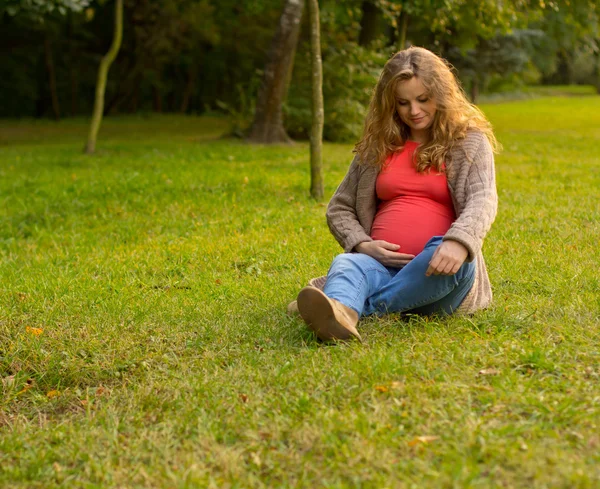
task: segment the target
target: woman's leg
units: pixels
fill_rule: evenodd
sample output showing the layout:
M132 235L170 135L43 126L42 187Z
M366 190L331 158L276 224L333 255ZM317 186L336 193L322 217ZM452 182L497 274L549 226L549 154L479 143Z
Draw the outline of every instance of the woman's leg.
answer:
M379 315L394 312L404 312L413 310L420 313L440 313L451 314L460 304L469 291L473 283L475 274L475 263L464 263L456 274L450 276L440 275L434 275L427 277L425 273L435 250L442 243L442 237L435 236L429 241L422 252L398 272L386 283L377 289L367 298L365 306L362 312L364 315L373 314Z
M375 259L367 255L359 253L346 253L336 256L327 274L327 280L323 291L329 298L334 299L357 312L360 317L363 312L367 299L385 286L392 278L396 270L387 268Z

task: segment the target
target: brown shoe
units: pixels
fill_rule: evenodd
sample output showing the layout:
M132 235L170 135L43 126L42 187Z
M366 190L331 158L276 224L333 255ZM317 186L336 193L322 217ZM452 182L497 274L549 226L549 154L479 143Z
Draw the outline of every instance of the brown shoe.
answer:
M322 290L325 285L327 277L325 276L320 276L312 279L308 282L308 286L314 287ZM298 308L297 301L295 300L288 304L286 312L288 316L292 317L296 316L300 314Z
M319 289L309 286L301 290L298 296L297 302L297 306L301 316L306 323L316 334L321 340L349 340L355 338L361 341L362 340L356 328L358 321L358 316L357 312L334 299L330 299Z

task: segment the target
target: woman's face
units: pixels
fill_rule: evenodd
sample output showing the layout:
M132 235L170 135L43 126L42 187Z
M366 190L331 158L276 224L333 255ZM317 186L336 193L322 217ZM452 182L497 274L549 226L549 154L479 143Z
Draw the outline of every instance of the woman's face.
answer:
M437 107L435 100L427 91L418 77L414 76L413 78L398 83L395 93L396 99L396 110L400 118L410 128L410 138L415 141L422 142L426 142L429 138L430 128L433 122Z

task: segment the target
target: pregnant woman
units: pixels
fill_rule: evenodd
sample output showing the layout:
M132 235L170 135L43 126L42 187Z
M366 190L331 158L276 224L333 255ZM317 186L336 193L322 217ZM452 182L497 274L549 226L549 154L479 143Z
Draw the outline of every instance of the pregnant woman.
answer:
M426 49L411 47L396 54L385 65L369 107L362 138L355 146L356 155L345 177L328 205L327 220L330 230L345 251L334 259L321 289L318 279L300 291L295 305L304 321L323 340L361 338L356 326L361 316L399 312L430 314L470 313L490 305L492 293L481 250L484 239L495 217L497 204L493 153L498 146L490 124L480 110L468 102L454 75L445 61Z

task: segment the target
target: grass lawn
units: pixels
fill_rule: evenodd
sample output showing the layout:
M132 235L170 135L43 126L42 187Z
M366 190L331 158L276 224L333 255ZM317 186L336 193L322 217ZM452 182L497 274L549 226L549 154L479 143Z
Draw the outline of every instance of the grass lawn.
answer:
M596 488L600 486L600 96L540 99L484 106L505 149L497 158L500 212L484 247L495 296L493 307L472 317L366 319L359 326L364 344L321 345L298 319L286 317L284 308L309 278L323 274L340 249L326 228L323 205L308 199L308 144L264 148L218 137L227 126L223 119L164 117L107 119L101 130L97 156L81 155L87 129L84 121L0 123L0 487L14 488L263 488ZM327 197L331 195L351 160L351 146L328 144L324 150Z

